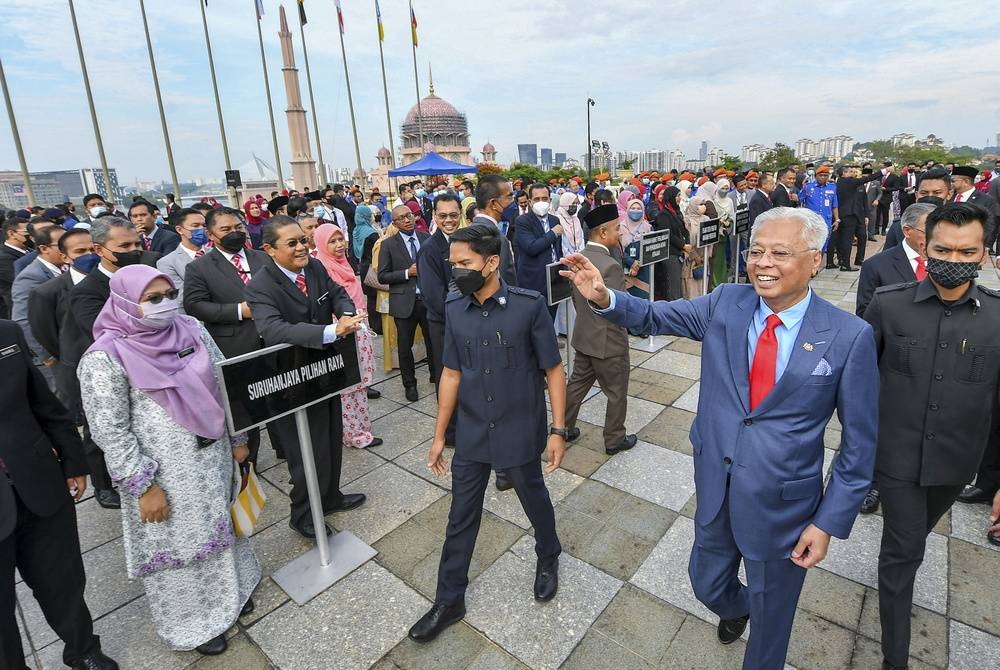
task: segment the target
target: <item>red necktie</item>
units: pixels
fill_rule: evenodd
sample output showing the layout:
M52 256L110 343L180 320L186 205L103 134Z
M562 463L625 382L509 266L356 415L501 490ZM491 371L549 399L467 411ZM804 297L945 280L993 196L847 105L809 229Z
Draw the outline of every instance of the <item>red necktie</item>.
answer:
M926 276L926 266L925 259L921 256L917 256L915 259L916 263L915 276L918 281L922 281Z
M308 297L308 290L304 274L301 273L296 276L295 283L297 287L302 293L304 296Z
M196 251L196 253L194 257L195 259L200 258L204 255L205 251L204 248L201 248Z
M232 262L235 268L240 279L244 284L248 284L250 280L249 274L242 268L241 258L239 254L232 255Z
M151 242L150 237L144 235L143 237L142 235L142 244L143 248L147 251L149 251L151 247Z
M963 202L963 195L965 194L957 194L955 197L954 202L960 203Z
M765 328L759 336L750 373L750 404L751 412L767 396L775 385L778 344L774 330L783 323L776 314L772 314L767 317Z

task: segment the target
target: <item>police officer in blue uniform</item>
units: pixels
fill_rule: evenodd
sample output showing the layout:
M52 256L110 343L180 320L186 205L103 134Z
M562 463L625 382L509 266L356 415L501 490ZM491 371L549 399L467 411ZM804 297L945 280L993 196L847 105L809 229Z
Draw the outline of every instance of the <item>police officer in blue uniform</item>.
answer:
M837 247L837 239L836 232L840 224L839 207L836 184L829 181L830 171L829 166L822 166L816 170L815 177L816 181L804 184L799 194L800 204L819 214L825 221L830 231L826 245L823 250L827 255L826 269L833 269L838 266L834 261L834 257ZM841 260L841 264L850 266L850 258Z
M496 227L478 224L455 231L450 238L450 261L457 290L447 296L442 374L439 383L439 406L434 440L428 458L428 467L440 476L447 472L449 465L443 456L446 429L453 412L458 411L456 446L451 468L453 496L433 607L409 630L410 639L427 643L465 615L464 595L468 582L468 571L481 521L484 496L492 468L505 471L534 530L537 558L534 597L542 602L553 598L558 588L558 557L561 552L551 500L543 479L541 452L547 450L546 474L558 468L565 452L566 427L564 422L566 381L553 324L544 300L537 292L507 285L499 276L501 237ZM553 425L547 428L544 386L548 385Z

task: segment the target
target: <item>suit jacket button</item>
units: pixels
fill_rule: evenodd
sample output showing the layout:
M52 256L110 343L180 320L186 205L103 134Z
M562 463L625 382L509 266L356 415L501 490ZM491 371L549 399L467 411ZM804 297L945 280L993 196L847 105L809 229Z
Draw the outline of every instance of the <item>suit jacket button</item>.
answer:
M493 402L493 396L488 394L486 398L487 402Z
M485 374L491 374L491 370L490 368L486 368L484 371Z
M934 438L934 433L932 432L930 432L925 435L925 436L927 440L933 440Z
M732 464L732 459L728 456L723 459L724 464L728 465Z
M490 422L489 424L489 428L491 429L495 428L495 424L494 422Z
M748 426L752 425L753 421L751 418L747 418L743 420L744 425Z

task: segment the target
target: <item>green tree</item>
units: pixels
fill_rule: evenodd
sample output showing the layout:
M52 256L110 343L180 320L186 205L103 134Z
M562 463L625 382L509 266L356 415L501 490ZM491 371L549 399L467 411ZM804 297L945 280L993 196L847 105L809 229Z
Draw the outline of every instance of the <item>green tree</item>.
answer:
M542 171L539 167L532 165L513 163L503 174L506 178L512 180L521 179L523 183L533 183L542 181L546 181L546 172Z
M775 172L779 169L797 163L797 159L792 148L787 145L781 143L777 143L774 148L765 154L758 163L759 168L766 171Z
M743 162L740 157L732 155L723 155L721 164L717 166L727 170L738 171L742 170L743 166Z

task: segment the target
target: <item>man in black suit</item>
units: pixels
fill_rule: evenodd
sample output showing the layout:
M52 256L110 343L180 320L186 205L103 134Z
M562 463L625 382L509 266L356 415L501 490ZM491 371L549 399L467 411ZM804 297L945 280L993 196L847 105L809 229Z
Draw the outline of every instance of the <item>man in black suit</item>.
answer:
M867 236L864 226L866 207L865 194L863 188L868 182L877 181L879 176L872 174L859 178L856 174L857 167L852 166L840 166L838 170L837 191L838 213L841 221L837 229L837 252L840 270L850 272L859 269L850 265L852 241L857 240L856 265L861 265L865 259Z
M63 661L67 666L92 670L117 670L118 665L101 652L100 640L93 632L93 620L84 599L86 578L80 548L74 501L81 499L86 488L86 464L75 424L31 363L26 340L16 323L0 319L0 403L4 410L0 416L0 493L0 668L25 668L25 658L15 614L15 567L31 590L50 626L64 642Z
M205 219L206 232L213 245L204 255L191 261L185 268L183 303L185 312L203 323L223 354L228 358L252 352L261 348L261 341L249 306L245 298L246 284L269 263L266 253L245 247L247 235L242 215L238 210L227 208L209 210ZM260 444L260 429L252 429L248 434L249 461L256 463ZM284 449L271 430L272 443L280 458L284 458Z
M522 215L517 218L515 225L518 254L516 261L518 286L546 294L546 266L562 258L562 226L558 218L549 214L551 203L551 193L548 185L537 183L530 186L528 190L531 212ZM558 306L549 306L548 309L554 321Z
M987 193L982 192L974 187L974 181L978 173L975 167L969 166L957 166L952 170L951 184L954 195L953 202L968 202L984 208L987 213L987 221L984 222L987 248L993 249L997 234L996 220L998 203Z
M154 252L162 256L173 252L180 243L180 236L174 231L156 226L156 218L153 205L143 200L135 201L130 207L128 213L131 221L140 237L140 247L147 252Z
M380 250L378 277L380 283L389 285L389 314L393 317L397 331L397 349L399 366L406 399L412 403L419 399L412 348L417 327L419 326L425 343L431 382L436 384L435 369L435 354L429 334L427 315L422 293L417 281L418 273L417 259L420 249L429 240L429 235L415 231L416 220L412 211L404 204L392 208L392 221L400 233L383 240Z
M877 179L872 181L867 182L864 187L865 199L865 220L867 237L867 241L876 241L876 236L878 232L877 221L877 203L882 192L880 181L881 180ZM872 168L868 167L862 169L862 177L874 174Z
M333 281L321 263L309 255L307 237L297 222L286 216L274 216L263 228L263 248L273 261L262 268L246 287L246 296L258 331L266 346L287 343L319 350L341 337L351 335L367 317L365 313L355 314L355 307L345 290ZM343 494L339 487L343 448L343 436L340 396L336 396L307 407L307 411L320 494L324 514L353 509L365 501L364 494ZM308 538L315 538L317 530L312 520L294 416L289 415L272 422L275 431L287 447L285 452L292 483L290 527Z
M885 235L891 221L891 206L894 195L903 189L903 180L895 172L895 167L892 162L887 160L883 164L880 174L880 184L882 192L877 201L877 212L876 227L881 234Z
M796 174L795 170L789 166L778 171L777 176L777 184L771 195L772 204L776 207L799 207L799 202L795 186Z
M480 177L477 184L475 195L478 214L471 223L490 225L500 229L500 222L505 208L514 201L511 184L497 174L488 174ZM514 254L509 237L501 237L500 274L504 282L511 286L518 286L514 261Z
M915 202L927 203L938 206L950 200L953 194L952 187L951 175L942 168L932 168L921 173L918 181ZM883 245L883 250L900 244L903 238L901 226L898 222L894 222L886 233Z
M765 174L759 181L758 188L754 189L749 200L749 210L751 225L758 215L770 209L774 206L771 200L770 193L774 190L775 181L772 175Z
M28 228L28 220L17 217L11 217L4 222L3 226L4 242L0 247L0 318L10 319L12 310L12 288L15 277L14 263L29 253L33 245Z

